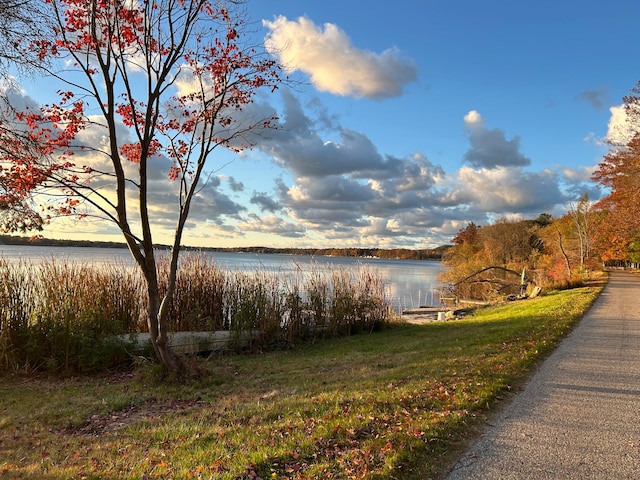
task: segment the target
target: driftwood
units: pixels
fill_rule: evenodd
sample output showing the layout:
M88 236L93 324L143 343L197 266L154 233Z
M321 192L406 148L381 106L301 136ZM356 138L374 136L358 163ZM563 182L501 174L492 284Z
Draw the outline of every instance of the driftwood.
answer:
M526 278L526 269L520 272L501 266L490 266L481 269L475 272L452 285L459 288L465 284L470 290L471 296L477 298L489 298L493 296L498 295L508 289L518 289L506 296L511 300L536 296L540 293L539 287L535 287L528 296L526 292L529 286L534 285L532 281ZM519 280L511 282L504 278L486 275L483 277L478 277L487 272L496 270L502 272L518 277ZM480 286L485 284L485 291L471 291L474 285Z
M522 278L521 283L524 283L524 270L522 273L514 270L509 269L505 267L497 266L489 266L491 267L486 267L470 275L464 279L454 284L455 287L460 284L465 282L471 278L480 274L486 271L495 269L504 271L518 276Z

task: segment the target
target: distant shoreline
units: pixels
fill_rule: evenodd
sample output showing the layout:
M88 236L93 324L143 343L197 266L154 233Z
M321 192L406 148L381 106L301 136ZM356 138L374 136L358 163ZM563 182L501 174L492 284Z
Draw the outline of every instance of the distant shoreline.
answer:
M446 245L431 249L406 249L400 248L394 249L358 248L277 248L260 246L248 247L202 247L182 246L183 251L237 252L269 254L291 254L317 256L366 257L373 258L419 260L440 260L450 246ZM14 245L37 246L112 248L127 248L125 243L109 241L67 240L22 237L9 235L0 235L0 245ZM170 249L169 245L156 245L161 249Z

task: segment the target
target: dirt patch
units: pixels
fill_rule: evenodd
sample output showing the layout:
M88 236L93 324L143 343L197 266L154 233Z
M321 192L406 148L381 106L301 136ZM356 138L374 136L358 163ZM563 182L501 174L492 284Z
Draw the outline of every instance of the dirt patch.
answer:
M147 402L141 405L133 404L117 411L113 411L106 415L93 415L87 419L84 424L77 426L68 426L60 430L59 433L68 435L91 436L98 436L115 433L124 429L130 425L144 421L161 421L163 417L169 414L181 413L210 406L210 402L199 400L182 401L178 400L169 402Z

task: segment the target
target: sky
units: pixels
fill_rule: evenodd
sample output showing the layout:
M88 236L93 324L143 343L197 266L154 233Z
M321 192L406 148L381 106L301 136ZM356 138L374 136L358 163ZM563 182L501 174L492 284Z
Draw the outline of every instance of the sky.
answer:
M617 135L624 121L620 106L640 78L637 60L640 47L640 2L626 0L594 1L433 0L304 2L299 0L250 0L247 5L255 38L278 57L295 83L257 100L261 107L275 110L282 128L258 141L252 150L239 155L222 152L210 160L213 175L193 206L183 244L199 246L431 248L448 243L469 221L484 226L501 218L526 219L545 213L560 216L586 192L593 201L603 194L589 177L608 150L607 139ZM43 233L44 237L121 240L113 226L99 222L55 220ZM175 200L167 191L165 172L159 171L154 210L157 243L170 243ZM23 94L38 101L42 83L23 83Z

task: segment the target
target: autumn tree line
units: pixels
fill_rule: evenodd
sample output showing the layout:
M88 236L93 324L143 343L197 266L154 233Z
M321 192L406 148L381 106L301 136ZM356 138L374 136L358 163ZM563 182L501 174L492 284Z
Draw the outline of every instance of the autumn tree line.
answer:
M587 193L569 205L568 211L558 218L544 213L534 219L518 220L503 218L490 225L482 226L470 223L453 238L453 245L443 256L444 263L450 267L441 277L459 295L486 299L520 292L523 282L543 286L568 286L584 282L595 272L607 266L637 266L640 262L640 130L638 126L640 98L640 81L624 100L629 132L625 141L617 143L611 142L609 151L594 171L592 178L606 194L598 201L592 202Z
M448 250L449 246L445 245L430 249L416 249L396 248L392 249L372 248L360 248L356 247L348 248L280 248L258 247L244 247L221 249L215 249L213 250L233 251L253 253L290 254L316 256L350 257L355 258L374 258L400 260L441 260L444 253Z

